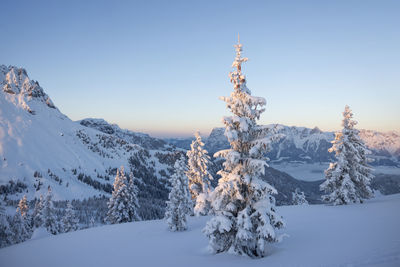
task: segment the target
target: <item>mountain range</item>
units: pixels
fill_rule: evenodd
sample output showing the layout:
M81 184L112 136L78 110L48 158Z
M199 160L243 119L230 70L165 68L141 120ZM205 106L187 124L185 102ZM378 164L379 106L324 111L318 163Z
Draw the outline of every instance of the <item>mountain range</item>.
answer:
M332 146L331 142L334 138L334 132L325 132L316 127L312 129L303 127L287 126L278 124L276 125L267 125L271 128L275 128L275 132L282 137L272 142L272 149L267 155L271 162L275 164L290 162L303 163L314 163L329 162L334 160L334 154L327 151ZM370 165L381 166L395 166L400 167L400 134L394 131L385 133L369 130L360 130L360 136L372 153L370 157L372 161ZM217 151L228 148L229 144L224 134L225 128L214 128L208 137L203 139L207 149L211 155ZM174 138L164 139L171 144L184 149L190 149L191 138Z
M128 176L131 172L139 189L139 201L141 205L141 216L145 219L162 218L170 186L168 179L174 171L173 167L175 162L186 150L191 139L176 139L164 140L142 133L138 133L123 129L102 119L85 119L78 121L72 121L58 109L37 81L31 80L25 69L9 66L0 65L0 193L3 198L14 202L26 194L30 201L46 192L48 185L52 187L56 200L77 199L83 200L92 197L102 197L102 207L110 195L117 168L124 166ZM285 137L273 146L273 150L269 156L274 161L296 160L307 161L323 161L331 159L331 155L326 152L333 134L306 128L279 126L279 130ZM277 204L291 204L291 193L296 187L304 191L310 203L318 203L320 198L319 182L309 182L296 180L290 175L272 168L267 168L263 178L278 189ZM390 164L397 164L399 157L398 140L396 134L383 138L381 134L367 131L372 141L368 144L377 148L374 157L381 157L379 162ZM212 153L228 146L222 128L215 128L205 141L207 149ZM400 179L396 180L386 177L384 184L378 181L376 187L381 187L382 191L393 193L386 187L395 185L394 191L400 190ZM213 183L216 184L218 179L216 173L221 167L222 161L214 158L210 169L215 178ZM392 145L388 147L389 140L393 141Z

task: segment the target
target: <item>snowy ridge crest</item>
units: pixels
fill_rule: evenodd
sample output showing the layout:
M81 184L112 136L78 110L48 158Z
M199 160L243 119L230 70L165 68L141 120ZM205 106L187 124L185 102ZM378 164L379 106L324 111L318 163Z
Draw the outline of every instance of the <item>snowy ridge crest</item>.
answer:
M41 102L45 104L48 108L57 109L48 95L47 95L37 81L30 80L27 73L25 69L11 66L0 65L0 85L8 100L21 107L25 110L34 115L36 112L32 107L31 102Z
M171 174L176 159L182 154L182 150L168 144L161 139L153 138L146 134L138 133L123 129L102 119L87 119L76 122L71 120L56 108L48 96L36 81L30 80L25 70L21 68L0 65L0 194L6 195L8 199L19 199L26 193L28 201L47 192L47 187L51 185L55 200L79 199L102 195L108 196L111 192L117 168L124 166L128 175L131 170L137 179L141 190L140 200L142 204L141 217L149 219L160 218L163 214L163 204L167 196L169 186L166 182Z
M317 162L328 162L333 160L333 154L329 153L328 149L332 146L331 142L334 138L334 132L325 132L316 127L312 129L310 128L293 126L277 125L276 130L277 134L284 136L278 140L272 142L272 150L267 155L273 162L296 161L312 163ZM373 165L396 165L400 164L400 134L394 131L385 133L368 130L360 130L360 136L367 146L372 151ZM205 141L207 150L211 153L230 147L224 134L224 128L214 128L207 139ZM275 125L268 125L269 128Z

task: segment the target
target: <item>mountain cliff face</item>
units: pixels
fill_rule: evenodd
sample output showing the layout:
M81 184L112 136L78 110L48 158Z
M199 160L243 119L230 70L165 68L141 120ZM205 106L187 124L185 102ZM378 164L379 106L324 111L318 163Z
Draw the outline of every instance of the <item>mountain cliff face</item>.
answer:
M143 134L121 129L116 125L112 125L101 119L87 119L77 122L71 120L57 109L49 97L36 81L30 80L25 69L13 67L0 66L0 194L10 199L19 199L25 193L30 200L46 192L49 185L53 188L56 199L81 199L99 195L109 196L117 168L124 166L127 173L131 172L138 178L139 195L144 209L158 217L162 216L162 208L168 195L168 184L167 180L173 170L173 164L182 152L162 140Z
M282 134L282 138L272 144L272 150L267 155L270 159L272 163L287 162L300 162L309 163L328 162L334 160L334 155L327 150L331 147L331 142L334 138L334 132L324 132L316 127L312 129L303 127L292 127L281 125L269 125L276 128L278 134ZM360 130L360 136L372 152L371 158L375 161L370 164L375 165L400 166L400 134L394 132L384 133L367 130ZM228 148L229 145L224 134L224 128L214 128L205 142L207 150L212 154L219 150Z

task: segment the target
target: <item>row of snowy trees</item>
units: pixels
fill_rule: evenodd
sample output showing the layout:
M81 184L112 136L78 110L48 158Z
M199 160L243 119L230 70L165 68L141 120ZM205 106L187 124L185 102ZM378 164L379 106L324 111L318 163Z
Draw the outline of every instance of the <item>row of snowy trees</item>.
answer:
M50 185L46 196L41 195L39 199L35 203L32 213L29 213L29 208L26 195L19 201L16 213L13 217L8 217L4 210L3 205L0 205L0 247L2 247L22 242L29 239L34 235L35 229L44 229L50 234L56 235L56 234L76 231L79 227L79 221L75 211L71 202L67 201L65 212L61 220L57 220L56 211L53 202L53 195ZM138 190L134 183L135 178L131 175L129 180L125 175L123 166L117 172L114 183L114 189L111 197L108 202L108 209L106 221L112 224L142 220L138 214L139 204L137 196ZM94 226L93 216L88 226Z
M218 182L218 186L214 190L209 182L213 179L208 170L207 166L210 159L199 134L195 134L196 139L191 143L191 150L187 152L188 162L187 167L183 156L175 164L175 173L171 178L172 188L169 195L165 217L171 230L176 231L186 230L186 216L191 214L202 215L214 215L203 230L209 239L209 247L213 252L218 253L227 251L241 255L247 255L251 257L264 257L267 252L267 244L273 242L279 242L283 236L276 231L286 224L276 210L274 194L278 194L276 189L260 178L267 166L265 155L270 149L270 142L275 138L279 138L273 128L257 125L256 121L264 110L266 102L264 98L252 96L246 85L246 80L241 70L241 65L248 60L241 56L242 46L239 42L236 46L236 57L232 66L236 69L229 75L235 89L229 97L221 97L233 115L222 118L225 125L225 134L232 148L218 152L213 156L224 158L223 169L218 172L221 177ZM322 199L335 205L360 202L373 196L369 184L373 177L366 157L369 153L359 136L359 132L353 126L357 123L352 120L351 110L346 106L343 123L343 130L337 134L332 147L329 151L336 153L337 162L331 164L326 173L326 181L321 185L321 189L327 193ZM293 205L304 205L308 204L303 191L296 189L292 194Z
M19 201L16 213L10 221L4 212L5 211L0 210L0 215L1 225L0 232L1 242L0 247L22 242L31 238L34 233L35 229L44 228L49 233L55 235L59 233L63 233L78 230L78 220L75 214L72 204L68 201L64 216L59 223L56 218L56 211L53 202L53 196L50 185L46 196L41 195L39 200L36 201L35 206L32 213L29 213L29 208L26 195Z

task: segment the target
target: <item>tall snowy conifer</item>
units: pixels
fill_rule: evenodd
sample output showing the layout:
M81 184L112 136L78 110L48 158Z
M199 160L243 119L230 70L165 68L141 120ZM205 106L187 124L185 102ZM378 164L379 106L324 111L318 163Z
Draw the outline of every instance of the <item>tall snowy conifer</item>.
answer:
M181 158L176 161L174 166L175 172L171 177L172 188L169 194L169 200L167 201L167 205L165 214L165 218L171 231L182 231L187 229L187 220L186 216L191 212L191 205L190 194L188 184L188 179L185 173L186 171L186 167L185 160L182 155Z
M371 172L372 170L368 164L368 160L367 155L371 153L366 147L363 141L360 139L358 130L353 127L358 123L352 119L353 113L347 105L344 112L342 124L343 128L341 132L335 133L335 139L332 143L332 147L327 151L331 152L335 152L335 156L337 160L335 163L331 163L329 167L325 172L326 181L320 185L320 189L328 194L322 196L323 200L337 205L341 205L351 203L362 203L364 199L372 198L373 192L369 186L371 181L374 177Z
M78 223L79 221L76 215L72 205L71 202L68 202L64 217L63 218L63 231L64 233L72 231L76 231L78 228Z
M281 217L276 211L274 194L278 193L272 186L260 179L267 165L265 155L270 148L270 139L265 136L274 129L264 126L260 126L256 123L264 109L266 102L264 98L251 96L251 92L246 86L246 81L241 69L242 63L247 61L247 58L241 58L242 46L239 42L236 46L236 58L231 66L237 69L229 74L234 89L230 97L221 97L233 114L232 116L222 118L225 125L225 135L230 143L231 149L219 151L213 156L225 158L224 169L219 171L221 177L217 186L212 194L212 205L215 216L208 222L204 231L209 239L209 247L214 253L227 252L254 257L262 257L266 255L267 251L266 247L267 243L280 241L281 237L276 233L276 229L283 227L284 223Z
M204 148L204 143L202 142L200 134L197 131L195 134L196 139L192 142L191 146L191 150L187 151L188 161L188 170L186 174L189 180L189 188L191 195L191 197L195 205L194 210L195 215L207 215L211 207L209 199L209 195L212 189L210 182L213 178L208 169L208 165L210 162L210 158Z
M136 197L136 193L137 191L132 181L131 185L125 175L123 166L121 166L121 169L117 171L116 177L114 183L114 187L111 198L108 203L108 209L107 218L110 223L115 224L120 223L131 222L135 220L139 220L141 218L137 215L138 203Z
M49 233L53 234L54 235L58 234L59 227L57 222L55 210L52 198L53 197L51 188L52 187L48 186L48 191L45 199L43 205L42 215L43 227L45 227Z

